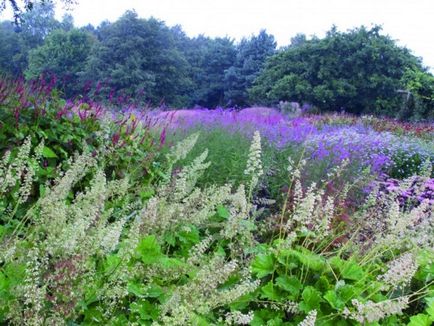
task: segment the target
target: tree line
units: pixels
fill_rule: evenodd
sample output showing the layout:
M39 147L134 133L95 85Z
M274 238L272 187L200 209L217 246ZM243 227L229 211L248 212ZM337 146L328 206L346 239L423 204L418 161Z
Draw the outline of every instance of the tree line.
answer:
M22 14L20 24L4 21L0 23L0 74L12 76L22 76L27 79L49 78L67 98L89 95L99 100L120 103L130 100L153 106L164 105L172 107L242 107L256 104L274 106L282 101L306 103L320 111L342 110L357 114L375 114L414 119L434 119L434 77L408 49L400 47L377 26L370 28L361 27L341 33L334 27L322 38L308 38L302 33L293 38L288 46L277 49L274 37L264 30L238 42L228 37L211 38L206 36L188 37L179 26L170 27L156 18L142 19L133 11L127 11L115 22L104 22L97 26L75 27L71 16L64 16L61 21L55 20L53 4L39 5L35 3L32 9Z

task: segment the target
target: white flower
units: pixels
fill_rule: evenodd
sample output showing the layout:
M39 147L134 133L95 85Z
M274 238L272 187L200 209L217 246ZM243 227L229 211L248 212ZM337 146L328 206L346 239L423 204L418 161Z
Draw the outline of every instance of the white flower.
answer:
M356 311L351 311L346 307L343 312L343 317L355 320L363 324L376 322L386 317L397 314L402 314L402 311L408 307L409 297L400 297L396 299L387 300L375 303L369 300L365 303L361 303L356 298L351 301L353 305L356 309Z
M246 168L244 174L249 176L252 178L251 185L253 188L257 184L259 177L263 175L263 169L261 159L261 139L259 131L255 131L251 145L249 151L248 159Z
M317 313L317 311L315 310L311 310L313 311L310 311L304 320L297 325L299 326L315 326L316 319Z
M408 285L416 272L418 268L418 266L412 254L410 253L406 253L399 257L388 264L388 271L384 274L379 276L377 279L385 283L393 289L397 289L399 287Z

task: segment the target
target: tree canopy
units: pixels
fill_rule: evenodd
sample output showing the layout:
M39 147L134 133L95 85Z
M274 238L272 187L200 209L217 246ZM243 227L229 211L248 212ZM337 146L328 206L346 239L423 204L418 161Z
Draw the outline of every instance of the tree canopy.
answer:
M56 76L57 83L57 87L64 92L65 96L70 97L80 91L76 89L79 82L80 72L84 69L83 64L86 60L89 52L92 46L93 40L89 34L77 29L69 31L65 31L58 29L51 33L46 39L43 45L30 51L29 56L29 64L25 72L26 79L37 79L40 75Z
M243 106L244 105L249 105L247 89L251 87L255 79L262 71L266 59L275 53L276 49L276 43L273 35L267 34L266 30L261 30L257 36L253 36L249 39L244 38L238 45L235 60L232 66L225 70L224 83L225 81L225 98L227 102Z
M408 49L397 46L395 41L381 33L381 28L377 26L370 28L360 27L343 33L333 27L324 38L309 38L300 33L293 37L289 46L277 50L274 37L264 30L238 42L228 37L187 36L180 26L169 27L164 22L154 18L142 19L133 11L128 11L115 22L104 21L98 26L87 25L76 29L72 17L67 15L60 21L55 18L53 1L32 2L31 10L24 10L20 15L20 23L0 22L0 73L32 80L47 74L56 76L56 85L67 98L89 95L118 107L128 98L138 103L154 106L163 105L174 107L243 107L257 104L275 106L281 101L307 103L321 111L343 110L353 113L376 113L400 118L433 119L434 77ZM3 0L3 4L11 2Z
M422 74L428 74L421 64L420 60L411 54L408 49L400 47L389 37L381 34L381 29L378 25L368 29L363 26L346 32L339 32L334 26L323 39L313 38L309 40L299 35L287 48L269 59L263 72L256 80L250 91L251 100L260 103L271 105L283 101L307 102L314 105L323 111L343 110L353 113L377 113L392 116L399 116L402 105L402 97L398 91L406 88L404 77L407 70L416 71Z
M156 104L161 101L166 101L173 105L183 105L182 97L189 82L186 73L186 61L181 52L176 48L174 39L169 29L164 23L153 18L147 20L138 18L135 12L129 11L113 24L108 24L100 28L98 32L99 43L97 42L89 55L83 76L84 80L104 82L110 89L114 89L126 95L142 97L151 103Z
M55 0L38 0L40 1L32 0L26 0L22 1L12 0L0 0L0 12L6 9L8 5L11 7L14 17L15 23L18 24L25 21L24 14L33 10L36 5L53 5ZM78 1L74 0L60 0L64 5L68 7L73 5Z

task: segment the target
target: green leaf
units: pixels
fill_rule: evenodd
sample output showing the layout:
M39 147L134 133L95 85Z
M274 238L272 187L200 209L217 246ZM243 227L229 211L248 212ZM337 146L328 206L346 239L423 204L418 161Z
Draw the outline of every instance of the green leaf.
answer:
M157 298L164 294L163 290L159 285L153 284L146 286L136 281L132 281L128 283L127 288L128 292L140 298L144 298L146 297L153 298Z
M274 310L270 309L261 309L259 310L255 310L254 313L254 317L251 323L250 324L251 326L276 325L280 320L280 324L282 324L282 318L284 317L284 313L281 311Z
M151 190L144 190L140 192L140 196L142 200L145 200L150 198L155 195L155 190L153 189L149 189Z
M54 151L50 148L46 146L45 145L42 151L42 156L46 158L56 158L58 157Z
M167 268L173 268L185 266L187 265L181 260L176 258L172 258L163 256L159 261L162 267Z
M288 292L294 297L298 296L299 293L302 288L302 285L300 281L295 276L291 276L283 275L276 278L276 285L282 289Z
M198 229L195 226L191 225L188 226L189 230L188 231L186 230L182 230L178 232L177 236L181 242L185 243L194 244L198 244L196 243L200 242L200 237Z
M432 320L434 321L434 297L429 297L431 298L426 298L425 301L427 302L428 306L426 309L426 311Z
M423 314L420 314L410 317L410 322L406 325L409 326L431 326L433 320L427 315Z
M163 239L165 242L171 246L175 246L176 244L176 237L174 233L172 232L168 232L164 234Z
M132 294L133 294L138 297L144 297L147 293L146 289L144 289L142 285L135 282L129 282L127 286L127 291Z
M162 287L158 285L154 284L151 284L151 285L147 287L145 296L147 297L154 298L158 298L162 296L165 293Z
M324 257L314 253L307 249L302 247L298 247L297 250L293 249L282 250L279 254L279 258L278 258L280 262L285 262L285 267L288 263L288 262L293 264L297 261L309 269L316 271L321 271L325 269L326 265Z
M104 324L104 318L103 311L100 310L102 309L97 309L100 307L91 307L83 311L84 317L84 324L89 325L93 325Z
M2 291L8 287L8 283L7 279L4 274L0 271L0 291Z
M335 290L342 302L343 301L345 303L354 298L357 297L360 291L360 290L352 285L348 284L344 284L346 285L341 286Z
M323 275L315 282L314 287L321 292L325 293L327 291L332 288L328 279L325 275Z
M160 246L157 241L156 237L153 235L149 235L142 239L139 244L136 250L143 263L146 265L157 263L163 256L161 252L161 250Z
M40 184L39 187L39 196L42 197L43 197L46 191L46 187L44 185Z
M267 254L260 254L255 257L255 258L252 264L252 272L256 274L260 278L273 273L275 269L275 263L274 256L271 254L265 255Z
M341 276L346 279L353 280L357 281L362 279L365 277L365 273L363 269L356 262L352 261L348 261L344 268L343 268L341 272Z
M261 318L258 315L257 317L256 311L253 319L250 324L252 326L261 326L265 325L265 321Z
M334 290L330 290L324 295L324 299L329 303L331 307L337 310L339 310L345 306L344 302L340 299Z
M204 317L196 314L193 314L192 319L191 317L192 325L199 326L209 326L210 324Z
M256 292L252 292L237 298L236 300L231 302L229 306L231 310L243 310L248 308L252 301L254 301L257 297L258 294Z
M114 320L111 320L110 324L114 326L123 326L129 324L128 321L127 317L123 314L119 314L118 316L117 314L115 318L114 316Z
M110 274L118 267L122 260L119 256L115 255L108 255L104 263L104 271L106 274Z
M342 260L342 259L338 257L334 257L329 260L330 264L332 267L340 272L341 277L345 279L358 281L364 278L365 276L365 271L353 260Z
M6 227L2 225L0 225L0 240L6 232Z
M131 311L134 313L138 313L141 319L144 320L155 320L158 318L159 312L156 306L147 301L141 301L139 302L133 302L130 306Z
M227 219L229 216L230 215L228 209L225 207L221 205L220 205L218 206L217 207L217 212L218 216L224 219Z
M311 310L318 309L321 301L322 301L321 297L321 293L318 290L311 286L307 286L304 290L302 294L303 301L301 302L299 306L300 310L306 313L310 312Z
M277 301L283 298L284 297L275 284L271 281L261 288L261 293L262 293L261 297L264 298Z

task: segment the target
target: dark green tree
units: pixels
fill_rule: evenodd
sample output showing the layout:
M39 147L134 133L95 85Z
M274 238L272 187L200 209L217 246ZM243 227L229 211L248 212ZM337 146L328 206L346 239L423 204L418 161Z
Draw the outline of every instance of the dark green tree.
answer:
M82 76L82 81L97 81L104 82L108 89L114 89L122 94L140 97L142 101L150 102L155 105L163 102L170 105L181 106L186 102L187 90L191 82L186 69L188 65L181 51L177 49L174 38L170 30L164 23L153 18L147 20L138 18L137 14L132 11L128 11L118 20L112 24L108 23L101 25L96 33L100 41L95 45L87 62L86 69Z
M381 34L381 27L377 26L368 29L363 26L346 32L339 32L334 26L323 39L314 38L310 40L298 37L295 42L276 55L269 59L263 72L257 79L250 91L251 99L258 103L275 104L280 100L307 102L313 104L323 111L343 110L353 113L375 113L392 116L398 116L402 102L402 97L397 91L403 88L403 76L408 68L423 70L420 60L414 56L405 48L400 47L389 37Z
M15 55L12 59L15 66L19 67L20 75L27 69L29 52L36 47L43 45L45 38L54 30L61 28L61 24L55 19L54 4L47 3L46 5L35 4L32 10L22 14L22 23L15 28L18 35L20 47L20 52Z
M225 71L225 75L224 79L225 83L225 101L231 105L235 105L244 106L248 105L248 94L247 89L250 88L253 82L262 71L266 59L275 53L276 49L276 43L273 35L267 34L265 30L261 30L257 36L253 36L249 39L243 38L237 46L237 52L234 65Z
M83 63L86 61L93 43L93 38L86 32L76 29L69 31L65 31L59 29L51 33L45 40L43 45L30 51L29 58L29 65L25 72L26 79L34 79L38 78L42 75L55 76L57 80L56 86L64 92L65 96L70 97L79 93L79 74L83 69Z
M62 20L60 23L60 28L63 30L67 31L71 31L74 27L74 21L73 16L69 14L65 14L62 18Z
M18 35L15 30L16 26L12 22L8 21L4 21L0 23L0 73L12 76L17 76L21 74L21 69L19 65L17 65L13 58L21 54L21 50L20 41Z
M194 89L192 93L191 100L191 105L198 105L211 108L218 106L223 106L226 104L224 96L225 86L225 71L234 64L236 55L236 49L233 40L226 37L213 39L205 36L199 36L189 41L190 46L186 56L189 60L192 77L194 84Z

